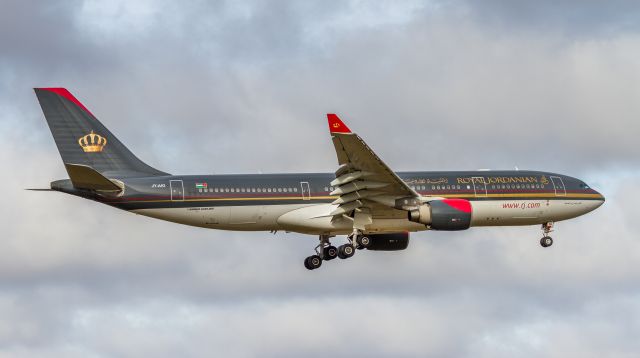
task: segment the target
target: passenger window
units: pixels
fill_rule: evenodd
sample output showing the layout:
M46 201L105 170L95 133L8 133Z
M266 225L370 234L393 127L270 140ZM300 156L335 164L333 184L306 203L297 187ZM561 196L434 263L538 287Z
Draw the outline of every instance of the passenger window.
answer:
M297 192L297 188L294 188L294 192Z
M433 190L435 190L435 185L432 185L431 188Z

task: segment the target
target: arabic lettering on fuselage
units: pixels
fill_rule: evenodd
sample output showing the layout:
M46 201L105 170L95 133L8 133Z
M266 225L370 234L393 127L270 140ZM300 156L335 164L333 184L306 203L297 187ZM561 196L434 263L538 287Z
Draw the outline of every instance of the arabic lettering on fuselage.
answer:
M448 179L443 177L439 178L428 178L410 179L405 181L406 183L411 185L414 184L446 184L448 183Z

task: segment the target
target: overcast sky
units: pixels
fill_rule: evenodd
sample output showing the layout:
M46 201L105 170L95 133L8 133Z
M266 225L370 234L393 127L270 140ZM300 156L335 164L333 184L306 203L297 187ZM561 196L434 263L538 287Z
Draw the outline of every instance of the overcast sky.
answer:
M636 224L640 199L640 4L635 1L176 1L42 1L4 0L0 8L0 147L4 195L0 205L0 357L160 357L263 356L612 357L636 357L640 352L640 238ZM336 169L335 153L326 130L326 112L336 112L395 170L511 169L515 168L553 171L580 177L608 197L604 206L586 216L556 225L554 247L541 249L539 227L478 228L456 233L425 232L412 235L409 249L401 252L358 252L350 261L335 260L310 273L301 263L317 243L317 238L293 233L244 233L213 231L162 222L59 193L27 192L22 188L43 186L67 176L32 89L50 86L67 87L139 157L155 167L172 173L330 172Z

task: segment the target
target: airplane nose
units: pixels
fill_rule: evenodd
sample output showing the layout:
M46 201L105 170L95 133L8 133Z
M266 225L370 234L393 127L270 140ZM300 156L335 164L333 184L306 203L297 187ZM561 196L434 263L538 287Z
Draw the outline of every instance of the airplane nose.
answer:
M604 196L599 192L595 191L598 197L598 201L599 201L598 207L602 205L605 201L606 200Z

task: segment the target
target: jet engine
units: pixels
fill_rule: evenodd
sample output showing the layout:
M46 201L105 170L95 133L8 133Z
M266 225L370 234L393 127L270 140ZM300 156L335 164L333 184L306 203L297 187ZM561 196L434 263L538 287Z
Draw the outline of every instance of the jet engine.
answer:
M371 241L367 248L368 250L387 251L392 251L403 250L407 248L409 243L409 232L404 232L402 233L376 234L366 235Z
M454 231L455 230L464 230L469 228L471 224L471 220L472 208L471 204L468 200L460 199L444 199L442 200L434 200L420 206L416 209L408 211L408 218L410 221L423 224L434 230Z

